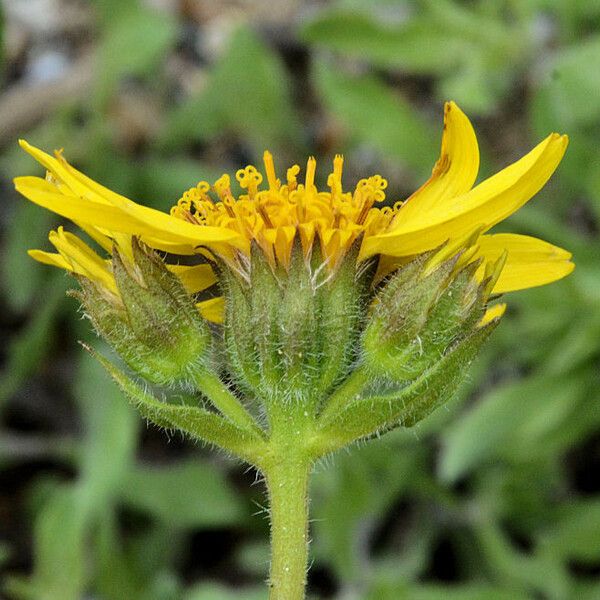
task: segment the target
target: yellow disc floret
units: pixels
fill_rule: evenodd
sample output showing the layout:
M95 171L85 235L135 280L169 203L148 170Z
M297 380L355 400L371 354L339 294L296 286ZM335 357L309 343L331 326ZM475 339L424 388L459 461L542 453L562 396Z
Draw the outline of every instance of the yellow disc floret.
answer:
M344 192L342 185L343 156L337 155L333 160L333 171L327 179L329 191L319 191L315 185L316 161L313 157L308 158L304 185L296 180L301 168L297 164L288 169L284 186L277 177L271 153L264 152L264 164L268 189L260 189L264 176L252 165L237 171L236 178L244 193L235 198L231 190L230 177L224 174L211 188L217 198L209 196L210 185L203 181L186 192L171 211L172 215L198 225L229 228L248 240L248 249L253 241L260 247L272 264L289 265L294 240L299 239L305 255L310 255L315 239L319 240L323 258L330 269L334 269L355 240L362 234L373 235L385 231L397 210L388 207L376 208L374 204L384 202L387 181L379 175L360 180L353 192Z

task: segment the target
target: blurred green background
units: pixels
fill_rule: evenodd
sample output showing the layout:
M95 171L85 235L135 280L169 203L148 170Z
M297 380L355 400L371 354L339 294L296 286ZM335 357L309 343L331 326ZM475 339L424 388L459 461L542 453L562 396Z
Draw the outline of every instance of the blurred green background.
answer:
M135 200L167 210L187 187L258 160L266 147L275 152L279 169L315 153L323 182L335 151L346 154L345 183L378 172L389 179L391 202L407 197L427 176L438 154L444 99L454 99L473 120L480 139L484 177L520 156L550 131L568 132L572 143L556 175L535 200L506 223L508 230L537 235L575 252L576 273L558 284L509 296L509 312L455 400L415 428L386 435L318 466L312 489L311 596L344 600L599 599L600 589L600 0L341 0L335 1L213 0L3 0L0 114L1 227L0 514L0 595L20 600L260 600L268 564L268 530L263 489L253 472L203 448L145 425L75 342L94 339L72 300L63 295L74 282L26 257L28 247L49 248L46 232L60 221L15 195L11 177L42 172L15 144L20 135L48 150L64 146L67 158L91 176Z

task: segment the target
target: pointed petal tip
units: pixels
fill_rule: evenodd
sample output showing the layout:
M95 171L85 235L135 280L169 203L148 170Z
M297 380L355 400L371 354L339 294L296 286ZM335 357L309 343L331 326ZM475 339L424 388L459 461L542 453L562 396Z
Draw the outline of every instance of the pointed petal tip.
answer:
M498 322L502 317L505 314L507 306L506 303L499 303L501 304L496 304L488 308L478 324L478 328L482 328L489 324L493 322Z
M564 277L568 276L569 275L574 271L576 267L575 263L569 260L567 262L566 260L565 272L563 276Z
M15 190L25 195L23 190L27 187L27 183L30 178L30 176L18 176L13 178L13 185L14 183Z
M569 142L569 138L567 134L561 134L557 132L553 132L547 138L549 142L554 142L559 144L565 148L567 147Z
M31 144L26 140L22 138L21 137L18 141L19 146L26 152L35 158L36 158L36 153L42 153L44 152Z
M445 115L454 110L462 114L464 114L464 112L454 100L450 100L445 102L444 107L444 111Z

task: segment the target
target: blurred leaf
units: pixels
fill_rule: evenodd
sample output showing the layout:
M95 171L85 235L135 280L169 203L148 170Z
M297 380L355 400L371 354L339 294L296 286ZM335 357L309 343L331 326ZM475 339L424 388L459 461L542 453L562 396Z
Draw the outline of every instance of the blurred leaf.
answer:
M362 6L356 10L325 10L301 30L303 40L385 68L399 69L409 73L436 75L439 100L454 99L465 109L472 113L481 114L489 113L510 89L516 75L520 70L529 45L528 33L514 14L512 21L503 22L499 13L491 18L476 4L474 9L468 9L455 1L421 2L420 10L414 12L399 6L368 12Z
M290 144L298 144L300 136L299 121L290 98L289 78L279 59L250 29L242 28L233 35L227 52L211 72L207 87L198 94L190 97L172 113L164 133L163 142L170 148L195 140L207 140L233 131L245 143L251 143L257 155L267 148L277 151Z
M103 37L99 53L99 74L96 80L98 89L94 98L96 110L100 109L122 77L126 75L146 75L152 70L160 59L164 57L166 51L174 42L176 35L175 23L167 13L141 7L135 10L128 10L118 18L111 18L107 23L107 29Z
M320 559L330 564L344 581L360 580L365 574L361 559L378 520L383 516L397 496L409 483L412 472L420 467L417 451L406 448L401 452L391 452L388 443L381 442L354 449L352 456L337 456L335 469L328 469L315 474L313 488L315 501L313 510L315 550Z
M38 517L35 526L35 571L30 580L16 578L8 582L8 589L17 597L32 600L81 600L84 592L86 576L86 549L85 538L86 516L78 501L76 488L71 487L57 490Z
M181 596L180 586L176 576L171 570L173 556L177 551L177 537L170 531L151 529L141 537L141 545L129 544L128 548L123 548L119 537L117 521L113 515L107 513L100 523L96 537L98 562L97 589L102 600L120 600L124 598L128 600L180 600ZM160 540L159 550L160 560L153 561L157 554L154 539ZM148 556L154 557L148 560Z
M482 584L425 585L408 585L404 583L395 584L384 582L379 582L364 600L530 600L529 595L517 593L514 590L504 589Z
M261 577L269 570L270 558L270 549L267 539L260 541L255 541L244 544L240 549L237 556L238 562L244 571Z
M600 499L594 499L574 501L558 508L554 515L555 523L543 540L543 546L544 550L562 558L578 560L594 565L600 561Z
M386 22L383 17L379 18L362 11L329 10L321 12L318 17L301 28L300 35L305 42L347 54L361 60L366 60L378 66L404 69L410 72L441 74L454 67L470 49L465 40L452 35L450 31L442 31L432 26L431 22L412 19L401 22Z
M573 597L579 600L597 600L600 596L600 581L590 580L591 581L581 580L576 582L573 587Z
M4 563L10 558L11 554L11 552L9 544L4 542L0 542L0 568L3 567Z
M93 5L96 7L96 11L103 23L108 24L112 21L119 19L129 14L139 10L139 0L92 0Z
M137 531L135 536L124 537L123 552L126 562L130 567L145 583L146 587L157 584L160 588L160 580L164 580L164 575L170 573L181 558L181 552L187 543L189 532L175 529L167 524L156 522Z
M516 586L522 587L523 591L537 591L542 597L553 598L572 598L569 592L571 584L564 566L558 561L547 555L543 555L539 553L527 554L514 547L501 529L495 523L487 522L479 525L476 529L477 537L481 545L482 554L497 576L512 583Z
M47 238L53 219L50 213L29 202L18 201L8 230L3 254L2 273L5 289L9 292L5 296L7 302L11 309L17 312L21 312L29 306L42 282L45 270L27 254L27 250L34 248L44 248L48 245Z
M196 461L191 461L166 468L136 468L128 475L128 485L121 490L123 501L132 508L142 511L174 527L217 527L238 523L244 513L241 502L230 487L222 471L209 464Z
M183 600L267 600L267 592L261 589L257 590L247 589L228 589L218 584L202 584L191 589L185 594Z
M5 66L5 29L6 25L5 21L4 8L0 4L0 77L4 80Z
M556 338L556 346L552 348L542 367L541 371L549 376L566 373L579 367L595 356L600 354L600 313L588 315L581 319L575 318L564 335Z
M74 390L80 405L86 432L80 470L82 493L93 510L102 510L111 505L112 501L122 488L131 467L137 442L137 435L139 419L136 413L99 363L86 353L81 351L79 369Z
M154 158L146 161L141 165L137 173L136 186L140 191L136 196L143 198L153 198L153 201L144 201L145 204L167 211L174 205L186 190L197 185L202 180L213 182L224 173L211 166L186 158Z
M560 50L551 57L545 66L545 74L538 91L534 106L548 113L548 117L554 121L554 126L568 131L579 125L597 123L600 113L600 72L597 68L600 58L600 35L595 35L579 43Z
M43 357L51 350L52 342L52 333L55 327L57 314L64 300L68 280L62 273L54 275L43 289L44 294L38 294L39 308L34 316L16 338L10 341L8 348L8 357L0 378L0 411L3 404L11 397L38 366Z
M117 600L122 597L131 600L137 600L140 596L141 583L137 578L127 561L120 547L113 516L107 513L100 521L96 537L96 549L98 560L97 588L103 600Z
M324 61L319 61L314 66L313 74L315 85L324 104L333 118L340 121L356 141L368 144L387 157L400 159L418 174L422 175L429 171L437 158L438 150L438 136L434 134L428 122L400 95L394 93L373 75L353 77L345 74L339 69Z
M444 444L439 469L442 478L448 481L455 481L483 463L499 457L506 450L513 450L518 443L521 451L514 454L526 459L531 455L522 451L527 448L531 452L550 429L559 427L572 409L575 401L583 392L585 381L580 381L575 377L557 379L539 378L522 381L493 390L475 404L473 408L449 427L443 435Z

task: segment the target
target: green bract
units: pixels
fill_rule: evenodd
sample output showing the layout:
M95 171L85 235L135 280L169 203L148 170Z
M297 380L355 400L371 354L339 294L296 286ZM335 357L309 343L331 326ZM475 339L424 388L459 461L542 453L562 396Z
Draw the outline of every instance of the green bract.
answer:
M108 341L132 369L151 383L170 384L189 380L204 363L211 341L210 329L198 312L191 297L186 292L177 276L170 272L156 253L146 250L134 239L132 246L133 262L127 261L115 247L112 260L112 268L122 305L109 298L85 277L78 277L83 291L75 292L98 333Z
M157 400L112 367L111 372L148 418L162 427L179 429L196 438L216 444L262 467L265 457L274 455L268 443L279 420L295 432L301 424L302 435L293 439L311 461L359 439L399 426L411 426L431 413L454 392L470 362L499 319L480 324L486 308L486 281L475 280L476 263L458 268L459 254L431 268L431 252L407 262L381 281L376 281L375 263L357 263L358 242L335 270L328 270L316 247L308 260L299 245L294 246L289 268L272 268L260 250L254 247L245 270L232 270L224 260L215 265L226 307L223 327L209 327L198 314L193 301L159 256L134 242L131 265L116 251L111 262L123 306L110 302L84 278L79 296L96 329L116 350L132 370L150 382L166 385L193 385L221 414L210 412L200 405L183 407ZM240 430L256 441L239 450Z

